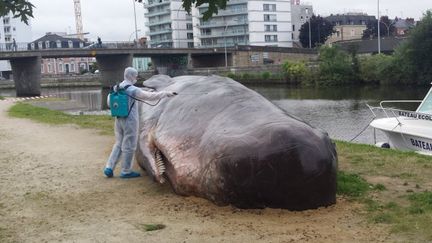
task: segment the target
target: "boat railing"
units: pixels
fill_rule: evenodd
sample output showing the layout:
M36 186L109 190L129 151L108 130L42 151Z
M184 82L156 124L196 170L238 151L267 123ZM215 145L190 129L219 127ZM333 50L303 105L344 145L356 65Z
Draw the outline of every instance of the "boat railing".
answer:
M385 107L385 104L404 103L420 103L423 101L421 100L387 100L385 101L381 101L378 107L371 106L367 104L367 106L370 110L375 118L377 117L376 110L379 110L383 112L387 118L391 118L391 117L395 118L401 125L400 119L399 121L398 117L408 117L413 119L424 120L432 121L432 114L422 113L419 112L400 109L389 107Z

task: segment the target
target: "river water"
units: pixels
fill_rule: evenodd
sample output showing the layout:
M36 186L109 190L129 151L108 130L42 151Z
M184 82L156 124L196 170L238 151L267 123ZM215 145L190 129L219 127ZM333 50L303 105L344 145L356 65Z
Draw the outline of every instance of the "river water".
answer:
M353 142L372 144L374 143L374 131L370 127L364 130L374 117L365 104L377 106L380 100L403 100L407 99L420 100L427 94L428 87L394 87L384 86L350 87L312 88L295 87L282 85L246 85L251 89L259 93L289 113L298 117L307 122L313 126L327 131L332 138L340 140L349 141L360 134ZM90 111L100 111L102 106L103 101L106 97L108 91L98 88L42 88L42 95L55 95L58 97L74 100L82 104ZM5 96L14 96L15 90L0 90L0 95ZM377 131L376 136L376 141L387 141L386 137L381 133ZM406 109L415 109L416 104L414 107L398 107Z

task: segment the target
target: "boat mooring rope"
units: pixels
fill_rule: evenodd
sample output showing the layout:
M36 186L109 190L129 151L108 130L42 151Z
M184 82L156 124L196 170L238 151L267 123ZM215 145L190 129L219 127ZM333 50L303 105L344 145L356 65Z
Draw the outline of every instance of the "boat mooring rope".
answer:
M368 125L361 130L356 136L349 141L350 142L354 141L354 140L360 136L369 126L371 122L376 118L374 117L368 124Z

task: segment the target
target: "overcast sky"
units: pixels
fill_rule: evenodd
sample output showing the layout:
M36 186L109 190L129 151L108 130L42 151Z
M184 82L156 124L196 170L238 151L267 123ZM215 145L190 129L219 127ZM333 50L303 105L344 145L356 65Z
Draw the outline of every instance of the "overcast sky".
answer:
M89 32L88 38L94 40L99 36L105 41L124 41L133 40L135 35L135 30L133 4L133 0L81 0L81 5L82 19L84 32ZM42 36L47 32L61 32L76 33L73 0L30 0L36 7L32 21L33 40ZM307 0L306 2L311 3L316 14L326 16L332 13L357 12L365 12L371 15L377 15L377 0ZM388 14L391 18L398 17L414 17L417 21L427 9L432 9L432 0L380 0L380 10L381 14ZM136 3L136 9L137 27L139 36L145 36L144 29L144 12L142 4Z

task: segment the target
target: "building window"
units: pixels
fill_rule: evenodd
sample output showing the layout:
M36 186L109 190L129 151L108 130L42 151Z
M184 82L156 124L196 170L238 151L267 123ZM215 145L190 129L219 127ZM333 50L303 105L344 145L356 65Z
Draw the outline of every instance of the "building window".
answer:
M351 37L354 37L355 35L355 30L352 29L351 32Z
M192 42L188 42L188 48L194 48L194 43Z
M50 42L49 41L45 41L45 47L46 49L50 48Z
M277 35L265 35L265 42L277 42L278 40Z
M268 32L277 32L277 25L265 25L265 31Z
M52 73L52 70L51 63L48 63L48 73Z
M41 64L41 73L44 73L44 64Z
M61 48L61 41L59 40L57 40L56 43L57 48Z
M276 4L263 4L263 10L266 11L276 11Z
M193 33L187 33L187 39L193 39Z
M63 72L63 64L61 63L59 63L59 72Z
M84 43L82 42L79 43L80 48L83 48L84 47Z
M276 14L264 14L264 21L268 22L273 21L277 21Z
M292 25L292 31L295 31L295 25Z
M75 65L76 64L72 63L70 65L70 70L71 72L75 72Z
M43 48L43 44L40 40L38 43L38 48L41 49Z
M187 30L192 30L193 29L193 25L191 23L187 23L186 26Z
M32 50L35 49L35 43L31 43L31 45L30 45Z
M73 48L73 43L70 39L68 42L68 46L69 48Z

